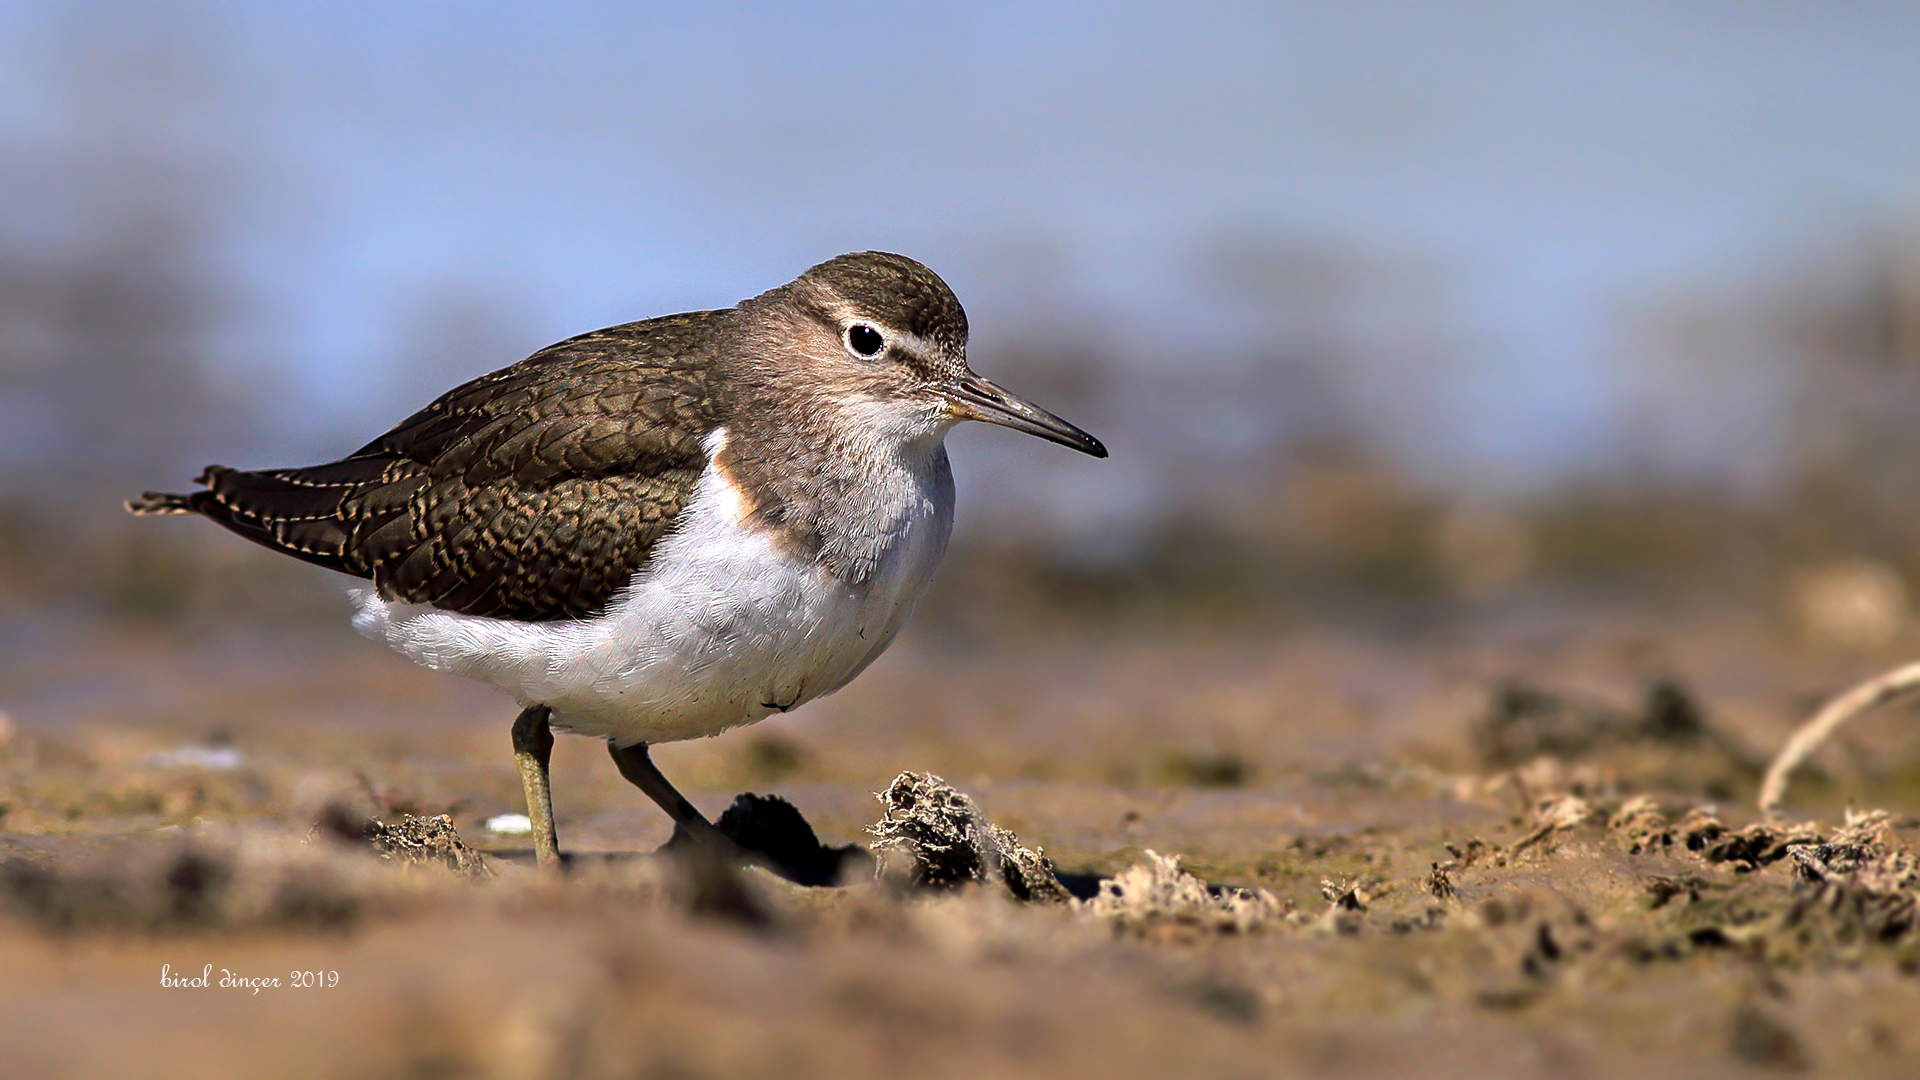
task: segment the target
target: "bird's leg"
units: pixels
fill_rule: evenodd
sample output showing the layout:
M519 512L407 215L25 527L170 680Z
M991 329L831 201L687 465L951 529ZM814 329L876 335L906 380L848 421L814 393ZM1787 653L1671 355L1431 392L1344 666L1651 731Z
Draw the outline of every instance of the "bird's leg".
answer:
M647 744L641 743L622 748L610 740L608 744L610 753L623 776L642 791L670 816L696 846L721 857L762 866L782 876L792 877L792 872L774 857L744 848L706 819L660 772L651 760Z
M608 747L612 757L624 778L640 789L662 809L696 842L710 846L718 843L723 851L736 846L678 792L651 761L647 743L639 743L623 748L609 740Z
M550 756L554 741L550 726L551 709L543 705L534 705L522 710L512 726L513 745L526 799L538 866L543 870L557 871L562 867L553 817L549 777Z
M609 751L623 776L642 791L667 813L697 847L712 855L764 868L783 878L802 884L831 884L831 879L791 863L777 853L745 847L706 819L660 772L651 760L647 745L643 743L623 748L609 740Z

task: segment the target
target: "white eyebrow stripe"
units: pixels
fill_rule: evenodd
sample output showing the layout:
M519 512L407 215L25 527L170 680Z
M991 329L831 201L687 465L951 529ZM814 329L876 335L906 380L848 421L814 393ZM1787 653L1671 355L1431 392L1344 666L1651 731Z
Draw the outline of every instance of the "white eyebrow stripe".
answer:
M915 355L922 357L933 357L936 352L936 347L930 340L908 332L893 330L888 328L888 336L892 343Z

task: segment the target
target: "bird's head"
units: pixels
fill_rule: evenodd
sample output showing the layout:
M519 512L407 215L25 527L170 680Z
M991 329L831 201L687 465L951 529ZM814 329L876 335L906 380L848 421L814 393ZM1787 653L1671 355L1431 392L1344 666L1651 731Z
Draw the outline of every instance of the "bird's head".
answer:
M754 351L762 362L779 368L764 372L773 382L804 391L808 399L882 415L905 430L937 436L961 420L978 420L1013 428L1104 459L1108 451L1097 438L972 371L966 360L967 320L963 308L945 282L922 264L902 256L875 251L840 256L810 268L793 282L741 304L755 329Z

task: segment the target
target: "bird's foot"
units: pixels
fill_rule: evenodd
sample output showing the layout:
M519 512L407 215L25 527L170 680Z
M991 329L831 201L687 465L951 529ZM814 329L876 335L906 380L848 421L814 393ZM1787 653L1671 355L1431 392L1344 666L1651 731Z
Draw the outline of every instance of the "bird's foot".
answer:
M833 847L822 844L805 818L793 805L780 797L742 793L714 824L699 822L691 831L681 822L662 851L684 851L702 847L736 863L757 866L795 884L828 888L872 875L873 858L858 844Z

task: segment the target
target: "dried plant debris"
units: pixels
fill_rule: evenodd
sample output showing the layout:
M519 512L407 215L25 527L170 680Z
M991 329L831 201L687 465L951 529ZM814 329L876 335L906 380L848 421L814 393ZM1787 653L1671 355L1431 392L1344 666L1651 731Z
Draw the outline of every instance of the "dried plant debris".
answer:
M1674 912L1680 937L1649 952L1647 956L1678 956L1696 947L1737 947L1766 963L1790 965L1857 959L1862 949L1875 945L1920 946L1920 858L1896 840L1890 817L1882 811L1848 815L1843 824L1824 837L1818 824L1757 823L1733 830L1708 810L1696 809L1670 824L1651 799L1636 798L1623 805L1608 822L1630 855L1690 853L1707 865L1700 874L1652 874L1645 880L1650 909ZM1760 872L1782 863L1791 868L1790 882ZM1734 871L1733 878L1711 876L1713 865Z
M1430 872L1419 884L1420 888L1437 900L1457 904L1461 896L1452 875L1470 870L1482 857L1499 853L1499 849L1477 836L1460 845L1449 842L1443 844L1450 857L1446 862L1432 862Z
M873 848L880 858L879 877L916 887L951 888L971 882L1001 884L1016 900L1059 903L1072 899L1043 851L1023 847L1014 833L987 822L972 800L936 775L903 771L878 797L885 809L882 819L867 830L876 838Z
M884 806L883 818L867 830L877 839L872 848L880 855L882 876L905 880L914 885L939 888L987 879L988 851L987 825L971 799L936 776L908 771L900 774L878 797Z
M1635 855L1671 848L1673 841L1673 832L1657 801L1650 796L1641 795L1628 798L1607 820L1607 829L1620 840L1628 854Z
M1178 856L1163 856L1148 850L1144 859L1112 879L1100 881L1099 894L1085 904L1085 910L1124 931L1146 933L1174 929L1245 934L1281 923L1289 915L1285 905L1264 889L1214 888L1179 868ZM1357 897L1351 897L1356 908L1361 902Z
M1682 819L1680 826L1689 850L1698 851L1708 862L1729 862L1737 869L1750 869L1773 864L1785 858L1793 845L1818 840L1818 827L1808 823L1781 825L1770 823L1755 823L1738 830L1728 830L1712 817L1695 812Z
M1358 934L1363 927L1363 918L1382 883L1375 881L1350 881L1343 878L1339 881L1321 879L1321 894L1328 903L1327 909L1308 927L1318 932L1339 935ZM1417 927L1417 921L1404 918L1395 921L1394 928L1401 933Z
M1817 841L1818 826L1805 823L1794 824L1754 823L1737 830L1724 825L1710 810L1696 809L1690 811L1665 834L1657 839L1668 847L1676 843L1711 863L1728 863L1734 870L1747 871L1772 864L1786 858L1790 845Z
M375 819L368 827L368 841L382 858L409 865L439 865L471 880L493 877L494 873L483 855L466 845L459 836L450 816L445 815L429 818L421 818L408 814L392 826Z
M1574 794L1550 795L1537 801L1534 808L1534 829L1511 845L1510 853L1517 853L1540 844L1557 833L1571 830L1593 816L1593 809L1587 801Z
M1698 855L1709 863L1725 863L1737 871L1749 871L1784 860L1793 845L1814 842L1819 838L1818 826L1805 823L1757 822L1738 829L1728 826L1709 808L1692 808L1676 822L1665 816L1656 800L1648 796L1636 796L1623 802L1607 820L1607 827L1630 855L1687 851Z
M1329 909L1319 916L1291 915L1287 923L1349 936L1373 927L1400 932L1446 928L1478 936L1506 932L1505 894L1539 888L1539 875L1549 857L1580 875L1579 863L1611 859L1602 846L1558 844L1559 837L1605 838L1640 871L1646 917L1596 923L1577 909L1549 929L1532 928L1524 945L1526 973L1537 974L1579 952L1640 963L1679 959L1706 950L1731 950L1769 967L1860 963L1876 948L1905 970L1920 970L1920 860L1886 812L1851 813L1838 828L1811 823L1759 822L1736 827L1705 807L1672 816L1651 796L1630 797L1611 807L1572 795L1555 795L1535 803L1532 828L1505 847L1478 839L1446 845L1450 859L1430 863L1427 873L1403 881L1324 882ZM1191 904L1206 887L1195 880L1182 892L1173 885L1171 859L1138 866L1102 889L1101 912L1110 914L1129 889L1147 900L1145 911L1168 907L1181 895ZM1541 990L1537 978L1500 986L1489 1000L1524 1006Z
M1846 825L1826 843L1792 845L1788 852L1794 861L1800 915L1817 910L1846 930L1856 930L1863 941L1893 943L1913 937L1920 928L1920 862L1911 851L1892 846L1888 815L1883 810L1864 815L1850 815Z

